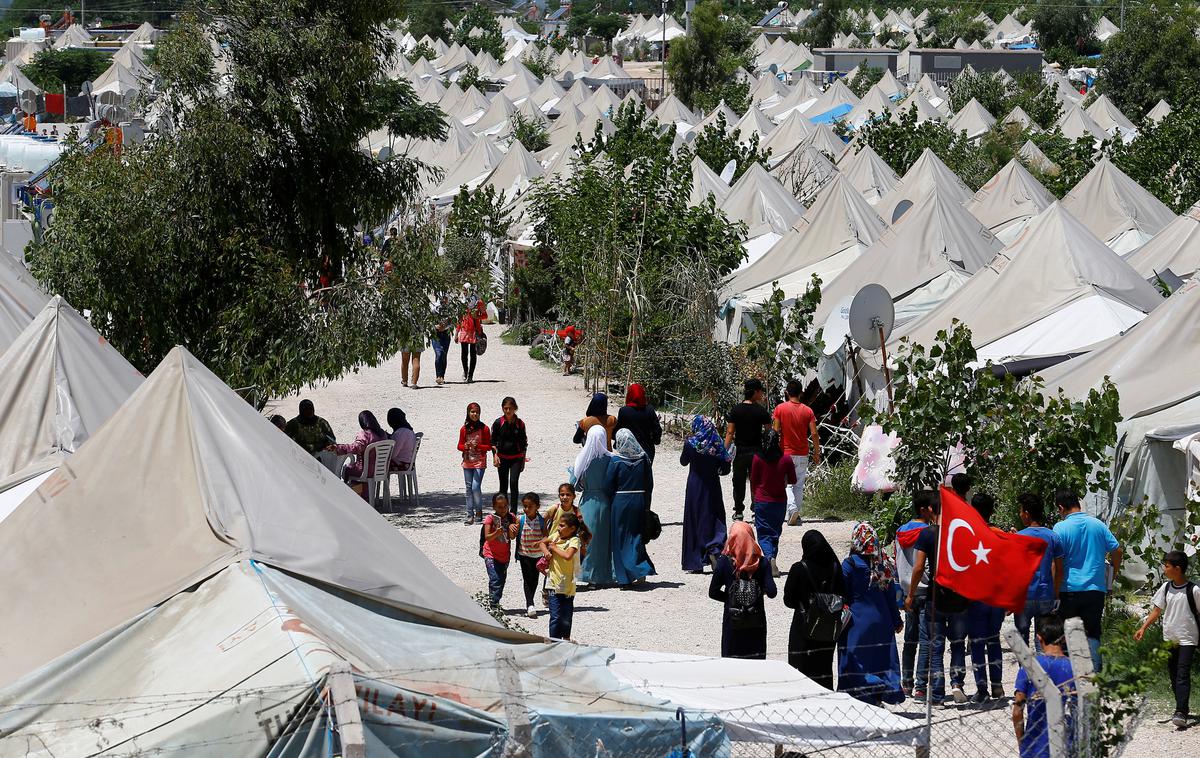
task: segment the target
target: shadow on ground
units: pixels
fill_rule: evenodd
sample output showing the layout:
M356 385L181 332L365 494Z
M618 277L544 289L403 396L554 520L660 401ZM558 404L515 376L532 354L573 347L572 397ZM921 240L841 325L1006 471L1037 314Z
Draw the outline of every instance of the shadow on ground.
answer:
M381 503L377 503L377 508L386 519L396 526L413 529L423 528L463 521L465 517L465 506L464 495L462 491L454 492L421 492L419 502L407 501L399 497L393 497L390 510Z

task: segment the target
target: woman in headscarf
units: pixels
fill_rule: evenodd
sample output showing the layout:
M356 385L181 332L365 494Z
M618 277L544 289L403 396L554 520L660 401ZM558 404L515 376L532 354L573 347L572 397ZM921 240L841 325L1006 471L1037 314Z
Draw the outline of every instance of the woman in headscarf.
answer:
M649 404L644 387L636 383L630 385L627 391L625 405L619 410L615 430L630 429L650 462L654 461L656 446L661 442L662 430L655 408Z
M606 431L602 426L594 425L588 430L583 447L569 471L569 481L581 495L578 507L588 528L593 536L581 564L581 570L577 580L593 587L610 585L615 582L611 542L612 538L612 514L609 500L604 488L609 462Z
M721 649L721 657L765 659L767 630L764 597L775 598L777 587L755 537L752 527L743 521L734 521L730 528L728 541L723 551L714 562L714 569L709 590L710 598L724 603Z
M878 705L882 702L893 704L904 701L895 636L903 629L897 602L898 588L895 564L881 549L876 532L868 523L862 522L854 527L851 540L851 554L842 563L846 603L850 608L851 620L840 644L838 689L870 704Z
M611 545L613 570L617 584L624 586L639 581L656 572L648 556L642 534L645 515L649 505L653 482L650 462L631 429L621 429L616 434L612 454L607 469L604 490L611 503Z
M354 455L358 457L355 462L347 464L343 470L343 478L347 480L361 476L364 464L363 455L367 446L375 442L388 439L388 436L380 426L374 414L368 410L362 410L358 417L360 431L352 443L346 444L337 444L333 446L335 452L340 455ZM368 499L365 487L362 493L363 498Z
M836 641L821 641L810 639L805 623L807 612L818 592L840 596L844 595L844 586L841 568L834 551L820 531L810 529L802 537L802 558L789 569L784 590L784 604L794 612L789 634L788 656L789 664L825 688L833 689L833 658Z
M410 468L413 462L416 443L416 435L403 410L399 408L393 407L387 411L387 421L392 430L389 437L395 442L389 466L394 470L406 470Z
M589 431L593 426L599 425L606 431L606 449L611 451L613 437L616 425L616 418L608 413L608 396L603 393L595 393L588 405L585 417L578 422L576 431L573 440L576 444L583 444Z
M794 463L791 457L783 455L778 431L770 430L764 435L763 446L754 456L751 463L750 478L755 526L764 555L770 563L773 576L779 577L777 563L778 545L787 508L787 487L796 483L797 477Z
M729 473L731 456L712 421L698 414L692 422L692 434L684 444L679 464L690 467L685 493L682 546L682 569L692 573L701 573L705 564L721 552L726 537L725 514L719 477Z

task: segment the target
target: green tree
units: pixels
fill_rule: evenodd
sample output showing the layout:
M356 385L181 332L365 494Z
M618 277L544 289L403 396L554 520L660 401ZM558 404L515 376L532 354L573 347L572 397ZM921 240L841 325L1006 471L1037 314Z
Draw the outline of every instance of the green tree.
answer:
M991 73L975 73L963 71L954 78L949 93L950 107L953 112L958 112L974 97L987 111L998 118L1005 116L1011 108L1009 104L1009 92L1006 84L998 75Z
M477 66L473 64L466 64L459 73L457 81L457 86L463 90L473 87L480 90L486 90L492 81L486 77L482 76Z
M975 7L965 7L951 12L938 8L931 8L927 26L935 30L934 46L951 47L957 39L961 39L965 42L969 43L984 39L988 32L988 27L982 22L975 19L979 10Z
M440 0L418 0L408 6L408 32L418 41L427 36L432 40L446 39L449 33L445 23L451 19L452 6ZM434 55L426 59L431 61L438 56Z
M694 140L692 147L694 151L710 168L719 173L731 161L735 162L736 168L732 181L736 181L755 162L766 164L770 154L770 148L764 151L759 149L760 137L757 133L751 134L748 140L742 141L740 131L736 130L730 133L723 114L718 114L716 122L704 128Z
M417 194L420 165L401 154L380 162L361 151L359 142L376 128L405 126L397 136L444 137L439 111L419 103L409 84L386 79L396 48L384 25L398 17L399 5L387 2L283 4L261 0L222 0L211 5L221 30L188 19L160 46L157 57L164 105L177 128L120 151L74 149L59 162L49 177L56 202L56 222L28 251L34 275L81 310L90 309L96 328L139 369L148 373L174 345L184 344L233 387L257 387L260 399L296 389L311 381L335 379L352 367L376 363L430 326L429 295L445 283L436 249L392 250L388 266L381 266L377 249L364 245L359 229L385 223ZM214 63L209 34L219 34L229 87L212 88ZM278 98L282 81L288 83L288 98Z
M593 16L590 22L590 35L602 38L605 42L606 50L611 50L613 38L627 26L628 22L627 17L612 12Z
M1200 83L1200 15L1194 5L1179 6L1161 2L1151 2L1128 10L1124 29L1107 41L1100 63L1098 88L1112 99L1114 103L1136 123L1162 98L1173 104L1183 100L1186 93L1195 91Z
M771 296L750 313L752 329L744 330L743 336L748 358L756 368L755 373L763 380L770 403L782 402L786 399L784 390L788 381L806 375L815 370L822 354L822 329L813 330L813 318L821 299L820 278L814 274L803 295L787 303L784 292L773 282Z
M581 135L577 137L577 147L584 162L590 162L602 154L615 164L622 167L628 166L636 159L662 160L662 156L669 151L674 142L674 133L670 130L664 131L640 101L623 102L612 119L614 129L612 135L606 135L598 124L592 139L585 143Z
M426 42L420 41L406 56L410 63L415 63L422 58L430 62L434 61L438 56L436 51Z
M1140 135L1127 145L1117 143L1113 148L1113 162L1177 213L1183 213L1200 199L1200 153L1195 149L1197 137L1200 133L1200 97L1188 92L1167 117L1157 124L1143 123Z
M714 102L713 93L719 91L722 98L725 94L724 89L736 84L735 75L739 68L752 69L754 56L749 26L740 18L721 20L721 5L714 0L709 0L697 6L691 20L691 30L688 36L678 39L672 44L666 66L676 96L690 107Z
M1095 151L1092 138L1085 138L1073 141L1066 138L1058 129L1052 132L1033 133L1029 136L1031 140L1055 166L1051 171L1043 171L1039 166L1027 166L1033 175L1055 196L1061 198L1083 179L1095 164Z
M68 49L58 50L50 48L37 53L31 62L22 66L21 71L36 85L45 91L74 95L79 93L83 82L93 80L109 68L112 63L111 57L100 51L91 49Z
M879 423L903 440L895 452L897 479L909 492L939 486L949 469L951 451L960 444L965 452L967 473L1006 505L1009 522L1015 522L1014 500L1021 492L1033 492L1049 503L1056 488L1066 485L1081 491L1106 491L1110 482L1105 462L1108 447L1116 442L1116 422L1120 419L1117 390L1107 381L1082 401L1047 394L1037 376L1018 383L1010 374L1000 378L988 368L979 369L970 330L956 321L949 330L941 331L930 348L902 342L893 359L894 414L876 410L868 404L862 404L865 423Z
M503 60L504 52L504 42L498 21L494 13L485 5L475 4L468 9L459 23L454 34L455 41L476 53L487 52L497 61Z
M974 190L980 188L1003 164L995 165L990 153L980 150L976 144L961 133L955 133L942 123L931 121L916 124L916 110L909 110L897 120L876 120L863 125L856 132L859 143L870 145L898 174L903 175L926 148L930 149L965 183Z
M1095 44L1094 33L1094 23L1089 8L1081 4L1064 4L1055 0L1039 0L1032 12L1032 24L1037 35L1039 47L1047 51L1048 60L1068 64Z
M549 147L550 142L547 129L541 121L528 117L518 112L512 115L511 120L512 128L509 138L510 142L515 141L520 142L529 152L539 152Z
M862 66L858 70L854 77L848 81L848 86L855 95L861 98L876 84L882 79L884 69L871 66Z
M546 45L542 45L525 55L522 59L522 63L536 78L543 79L556 76L558 72L558 68L555 55L552 48Z
M845 13L845 4L843 0L825 0L817 5L812 15L810 15L798 33L796 41L807 45L812 48L830 47L834 39L840 31Z

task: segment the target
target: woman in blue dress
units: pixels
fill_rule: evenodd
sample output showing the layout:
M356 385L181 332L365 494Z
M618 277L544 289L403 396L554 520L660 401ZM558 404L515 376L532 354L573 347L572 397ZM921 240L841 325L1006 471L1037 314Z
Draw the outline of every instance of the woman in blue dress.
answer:
M846 604L850 607L851 621L840 642L838 689L872 705L901 703L904 699L900 679L900 667L894 636L903 629L897 601L898 593L895 564L881 551L876 533L869 524L863 522L856 525L852 533L851 555L842 562Z
M581 569L577 581L595 587L614 584L615 580L613 569L611 539L612 527L610 502L604 488L610 457L607 441L607 431L602 425L593 425L588 431L582 448L569 472L569 481L581 495L578 506L586 526L593 536L581 564Z
M729 473L731 456L712 421L698 414L693 420L691 437L685 442L679 464L690 467L685 493L682 546L682 569L692 573L702 573L704 565L721 553L726 539L726 520L719 477Z
M617 431L607 469L604 491L611 504L611 542L613 571L617 584L624 586L642 580L656 572L648 556L642 534L643 525L653 486L651 466L646 454L632 431L626 428Z

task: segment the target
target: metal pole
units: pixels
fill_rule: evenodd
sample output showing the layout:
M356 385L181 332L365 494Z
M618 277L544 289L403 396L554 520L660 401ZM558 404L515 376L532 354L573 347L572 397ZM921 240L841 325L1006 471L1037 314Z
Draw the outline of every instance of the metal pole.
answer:
M660 104L665 98L665 66L666 50L665 23L667 4L667 0L662 0L660 23L662 30L660 53Z
M892 379L886 351L884 330L882 325L877 325L880 339L880 348L882 352L882 359L885 376L885 382L888 398L889 415L894 415L894 402L892 386Z

